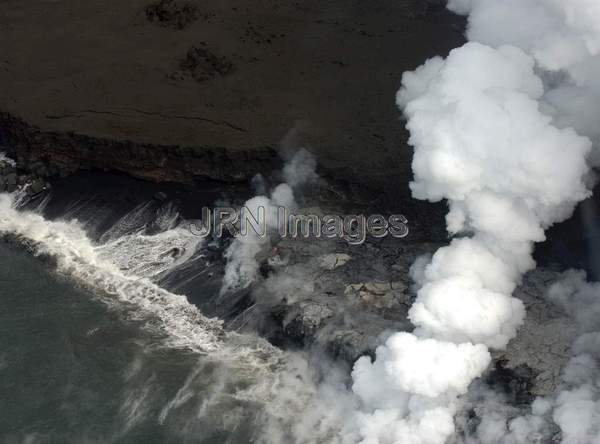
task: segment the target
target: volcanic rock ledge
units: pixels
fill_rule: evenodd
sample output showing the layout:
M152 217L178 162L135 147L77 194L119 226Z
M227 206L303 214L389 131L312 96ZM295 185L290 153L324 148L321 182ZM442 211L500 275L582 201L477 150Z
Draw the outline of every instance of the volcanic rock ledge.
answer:
M272 171L281 163L274 149L269 147L258 148L251 151L244 151L213 147L199 147L195 149L187 147L155 145L93 137L72 133L44 131L6 113L0 113L0 142L4 151L16 160L21 168L32 172L43 164L45 176L58 174L64 176L80 170L98 169L108 171L120 171L135 177L157 182L176 182L190 184L197 180L207 179L231 182L247 181L259 171Z

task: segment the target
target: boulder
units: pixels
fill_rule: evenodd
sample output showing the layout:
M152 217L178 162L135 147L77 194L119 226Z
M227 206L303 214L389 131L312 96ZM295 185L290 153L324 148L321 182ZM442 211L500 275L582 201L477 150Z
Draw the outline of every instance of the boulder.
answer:
M321 268L331 271L346 264L353 257L345 253L333 253L324 255L319 258L319 264Z
M333 317L334 313L332 309L323 302L311 300L305 300L292 305L284 321L284 331L286 336L298 343L305 344L312 342L316 333L323 325L327 319Z
M30 194L38 194L45 190L46 188L46 184L44 180L40 178L34 179L30 186L29 189Z

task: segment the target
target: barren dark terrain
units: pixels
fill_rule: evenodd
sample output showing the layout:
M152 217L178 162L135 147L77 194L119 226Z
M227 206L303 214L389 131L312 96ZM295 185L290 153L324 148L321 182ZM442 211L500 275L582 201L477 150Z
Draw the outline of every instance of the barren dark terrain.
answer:
M0 13L0 38L4 43L0 51L0 140L26 164L40 160L49 164L51 171L70 172L80 169L118 170L156 181L190 182L204 178L232 181L247 179L259 170L268 170L277 166L277 150L304 145L317 155L323 175L337 178L360 189L364 185L385 190L390 195L407 196L411 153L394 99L403 71L413 69L429 56L444 54L462 42L463 22L445 10L443 2L415 0L351 1L230 0L216 1L177 0L64 0L4 1Z

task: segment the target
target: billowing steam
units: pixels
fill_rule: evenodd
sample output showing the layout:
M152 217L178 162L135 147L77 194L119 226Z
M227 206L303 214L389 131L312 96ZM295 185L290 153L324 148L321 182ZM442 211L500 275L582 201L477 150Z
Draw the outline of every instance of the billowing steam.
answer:
M542 100L545 111L553 116L557 125L574 127L580 134L590 137L596 142L600 133L600 127L597 123L597 116L600 109L600 78L598 74L600 67L600 3L594 0L449 0L448 7L458 13L469 14L469 23L467 35L470 40L494 47L509 45L519 48L535 59L540 74L547 84Z
M540 399L536 401L545 405L544 413L552 415L552 419L561 428L564 443L591 443L600 441L600 367L598 363L600 355L600 283L591 284L586 282L585 273L572 271L565 274L565 279L552 287L549 292L549 297L563 307L573 316L580 331L581 335L576 341L573 348L574 355L563 372L564 385L553 399Z
M412 196L434 202L446 199L450 208L446 219L449 233L457 236L448 247L441 248L425 266L412 272L420 278L418 296L408 315L415 326L413 333L396 333L377 349L375 361L365 356L356 362L353 373L353 390L363 404L357 421L363 443L444 443L455 431L453 418L470 383L487 369L491 359L488 348L502 349L514 337L525 316L522 302L510 296L524 273L536 266L531 255L534 243L545 240L544 229L570 216L576 204L588 196L589 163L592 158L592 142L600 132L588 112L599 109L600 79L600 2L593 0L449 0L449 9L469 15L468 44L452 51L446 59L433 58L413 72L405 73L397 100L404 111L414 150ZM587 443L591 425L599 415L596 390L581 391L576 388L559 396L561 407L555 410L555 421L562 429L565 442ZM586 358L575 358L569 381L588 382L598 373ZM568 403L581 405L584 418L572 418L574 411L563 407ZM544 411L539 401L536 409Z
M277 228L277 215L278 207L282 207L292 210L296 207L294 189L316 180L316 160L307 150L301 149L285 164L282 173L284 181L273 189L269 196L263 195L256 196L246 202L244 206L257 220L261 219L259 211L259 207L264 209L264 220L267 230L266 236L251 229L237 235L226 251L225 256L227 260L222 289L222 294L247 288L257 278L260 264L260 254L265 252L271 244L271 235ZM260 188L264 189L261 183Z
M585 272L567 271L562 279L551 286L547 295L550 301L562 308L573 319L579 335L572 346L573 356L562 371L562 382L555 395L536 398L528 414L519 416L514 407L506 404L504 398L488 390L483 394L479 394L480 402L478 414L480 421L476 428L465 438L466 444L529 444L533 443L560 442L567 444L590 444L600 442L600 320L600 284L586 282Z

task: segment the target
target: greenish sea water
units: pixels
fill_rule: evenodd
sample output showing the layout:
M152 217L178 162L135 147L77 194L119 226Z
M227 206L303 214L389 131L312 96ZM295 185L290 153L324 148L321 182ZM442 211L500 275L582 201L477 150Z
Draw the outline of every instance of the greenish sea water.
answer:
M15 246L0 242L0 443L93 443L100 442L145 443L160 442L241 443L251 441L256 425L257 406L227 394L236 392L234 384L218 362L184 349L165 346L163 332L144 327L153 320L135 315L135 307L109 307L89 289L78 288L73 281L54 272L46 262Z

